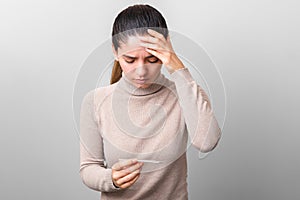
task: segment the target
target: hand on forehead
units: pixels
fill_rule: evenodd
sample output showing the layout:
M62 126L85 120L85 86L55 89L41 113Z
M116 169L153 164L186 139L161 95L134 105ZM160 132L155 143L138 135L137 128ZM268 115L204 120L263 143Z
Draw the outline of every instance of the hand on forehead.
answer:
M145 55L146 55L150 54L145 50L145 47L141 46L142 41L140 40L141 36L137 36L139 35L135 36L129 36L126 43L120 43L120 47L118 49L118 55L121 56L128 53L132 53L144 51ZM144 35L143 37L145 37ZM148 37L150 37L149 35Z

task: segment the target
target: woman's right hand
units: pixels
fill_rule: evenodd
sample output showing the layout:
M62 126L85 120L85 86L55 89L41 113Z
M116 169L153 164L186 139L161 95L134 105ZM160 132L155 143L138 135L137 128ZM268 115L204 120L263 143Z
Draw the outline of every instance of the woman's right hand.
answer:
M127 159L129 160L120 161L116 163L112 166L112 180L115 186L116 186L123 189L129 187L136 182L140 175L141 167L143 166L143 162L138 162L137 159Z

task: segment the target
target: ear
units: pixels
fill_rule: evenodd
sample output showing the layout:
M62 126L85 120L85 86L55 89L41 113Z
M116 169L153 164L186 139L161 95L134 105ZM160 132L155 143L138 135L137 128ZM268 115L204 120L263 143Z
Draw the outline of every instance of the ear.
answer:
M115 48L113 44L112 45L112 50L116 61L117 60L118 62L118 55Z

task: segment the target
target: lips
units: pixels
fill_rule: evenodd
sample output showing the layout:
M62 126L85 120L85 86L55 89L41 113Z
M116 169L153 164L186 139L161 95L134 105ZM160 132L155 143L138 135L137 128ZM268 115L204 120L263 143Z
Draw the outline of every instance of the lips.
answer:
M135 79L136 82L142 84L146 83L147 79Z

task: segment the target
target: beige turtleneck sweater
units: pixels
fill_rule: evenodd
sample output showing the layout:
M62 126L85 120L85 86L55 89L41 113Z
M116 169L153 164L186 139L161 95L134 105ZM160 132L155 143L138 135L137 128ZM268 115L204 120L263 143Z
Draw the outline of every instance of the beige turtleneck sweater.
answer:
M187 167L186 150L191 144L200 151L205 152L213 150L221 136L221 131L215 117L208 97L204 91L195 81L186 67L170 74L170 80L160 73L156 80L147 88L137 88L123 75L119 81L111 85L94 89L86 94L81 105L80 124L80 176L84 184L93 190L100 191L102 200L139 199L145 200L149 199L184 200L188 199L187 184ZM134 184L127 189L116 188L113 184L111 176L111 166L119 160L129 158L147 159L159 161L161 163L144 163L140 176Z

